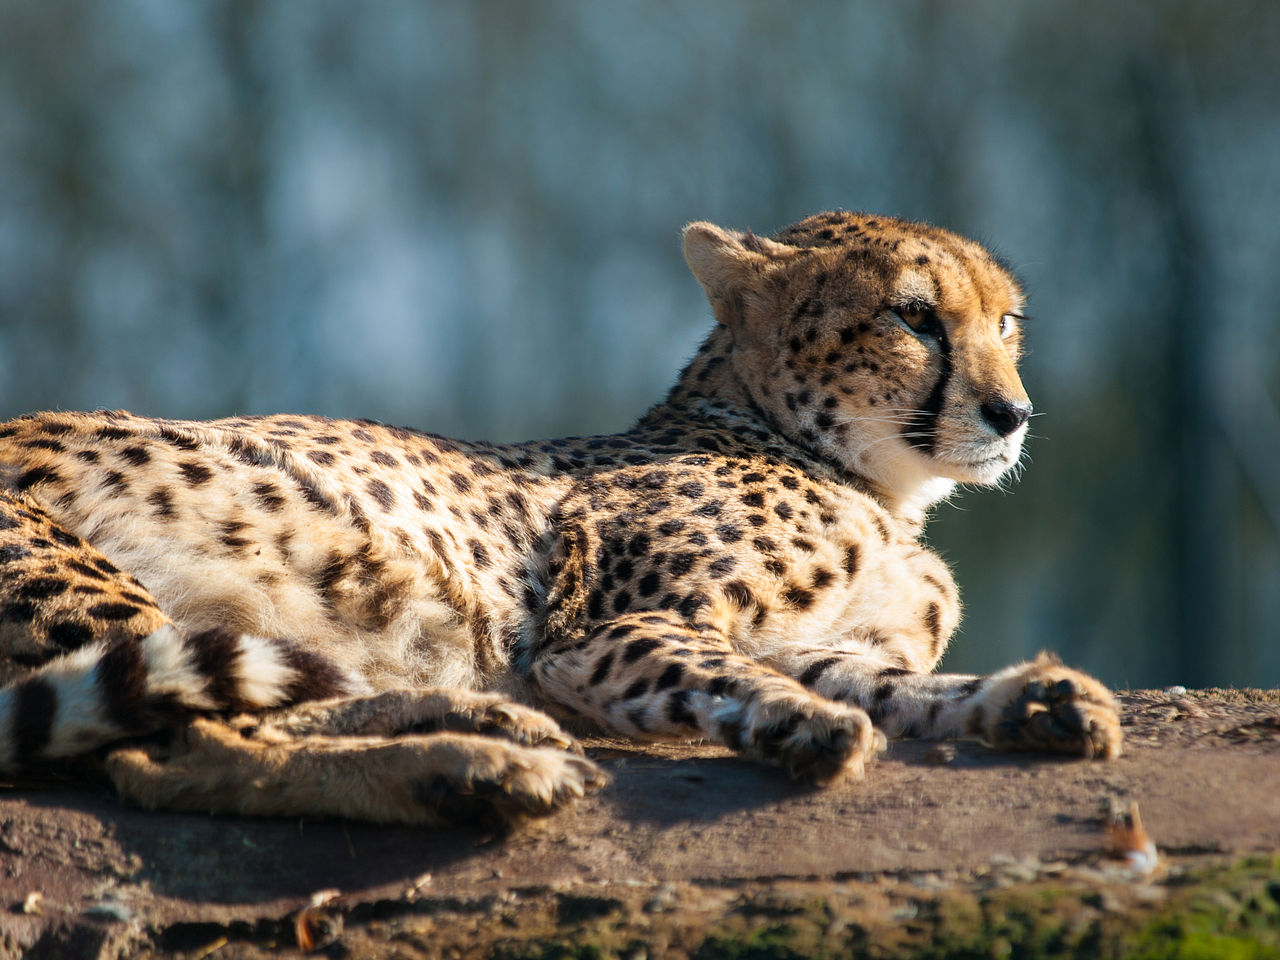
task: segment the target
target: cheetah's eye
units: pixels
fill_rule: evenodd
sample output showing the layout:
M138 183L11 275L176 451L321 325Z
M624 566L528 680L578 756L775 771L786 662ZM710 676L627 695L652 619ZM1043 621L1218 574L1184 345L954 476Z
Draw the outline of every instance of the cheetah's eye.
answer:
M1016 321L1025 319L1022 314L1013 313L1002 315L999 322L999 334L1002 339L1007 339L1014 333L1017 328Z
M934 310L926 304L920 303L909 303L892 308L891 313L913 332L919 335L937 338L942 332L942 327Z

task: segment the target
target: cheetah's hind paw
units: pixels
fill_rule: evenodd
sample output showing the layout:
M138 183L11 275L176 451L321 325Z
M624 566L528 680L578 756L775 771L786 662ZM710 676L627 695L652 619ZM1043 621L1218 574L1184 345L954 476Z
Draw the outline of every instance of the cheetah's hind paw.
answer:
M465 824L494 828L549 814L605 784L607 778L589 759L558 749L522 746L496 737L459 733L411 734L389 738L374 736L309 736L292 739L277 731L265 738L247 737L231 725L198 717L179 732L168 749L127 747L112 752L107 761L108 773L123 797L144 807L253 816L331 816L376 822L433 826Z

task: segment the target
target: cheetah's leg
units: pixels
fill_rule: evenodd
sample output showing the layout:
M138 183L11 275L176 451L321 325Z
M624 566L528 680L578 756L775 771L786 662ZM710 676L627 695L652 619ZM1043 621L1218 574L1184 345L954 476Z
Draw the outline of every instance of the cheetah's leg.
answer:
M285 639L256 637L220 627L189 635L178 629L137 579L118 569L94 547L57 524L27 497L0 493L0 656L9 685L0 690L0 770L14 770L44 758L74 755L127 736L152 731L199 712L257 710L310 699L364 691L362 682L341 672L327 660Z
M531 672L542 689L555 702L596 720L612 731L639 739L710 739L724 744L753 759L786 767L794 776L824 783L844 775L861 777L865 766L885 745L864 710L816 696L793 680L750 659L734 654L723 636L695 628L670 613L627 614L595 628L585 637L549 642L535 659Z
M580 745L544 713L508 700L498 695L454 688L427 688L423 689L395 689L368 696L311 702L246 718L245 722L268 727L292 737L317 735L338 736L395 736L441 732L478 733L502 738L526 746L545 746L582 753Z
M360 736L309 736L294 738L263 727L252 738L225 722L196 717L168 747L124 747L110 753L106 769L123 797L144 807L257 816L334 816L377 822L436 826L461 823L496 826L546 814L604 784L604 777L591 761L560 749L528 747L490 736L450 733L394 737Z
M1121 753L1122 736L1116 704L1107 689L1093 678L1062 665L1057 658L1044 653L1029 663L1016 664L988 676L916 673L893 666L873 652L843 652L826 649L793 652L775 665L824 697L861 706L890 737L943 738L978 737L998 749L1063 753L1111 759Z

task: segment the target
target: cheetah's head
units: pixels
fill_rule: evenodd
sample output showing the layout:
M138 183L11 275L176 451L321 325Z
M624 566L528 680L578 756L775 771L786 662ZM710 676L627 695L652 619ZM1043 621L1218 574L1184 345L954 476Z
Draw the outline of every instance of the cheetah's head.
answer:
M898 497L925 506L948 494L956 482L994 484L1017 463L1032 408L1016 369L1020 348L1023 292L1011 273L980 245L944 230L921 224L861 214L827 213L808 218L767 239L698 222L685 227L685 256L732 340L730 366L755 403L792 439Z

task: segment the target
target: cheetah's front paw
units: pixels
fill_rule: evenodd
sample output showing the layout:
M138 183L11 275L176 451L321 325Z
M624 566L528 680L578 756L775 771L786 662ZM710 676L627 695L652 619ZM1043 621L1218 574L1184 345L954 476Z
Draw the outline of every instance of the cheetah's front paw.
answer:
M788 695L749 705L741 715L720 718L720 727L726 744L747 756L786 768L793 777L823 785L842 778L861 779L867 766L886 746L885 736L874 728L868 715L859 708L828 702L819 698Z
M1013 671L990 690L981 704L984 734L993 747L1003 750L1040 751L1081 755L1087 758L1115 758L1121 754L1122 736L1117 707L1108 690L1092 677L1066 667L1054 656L1042 653L1033 662Z

